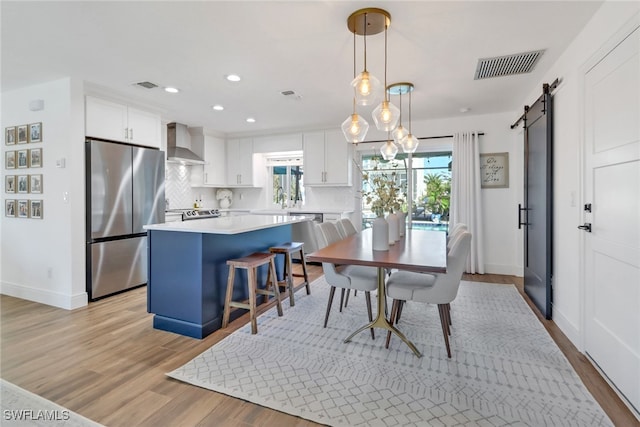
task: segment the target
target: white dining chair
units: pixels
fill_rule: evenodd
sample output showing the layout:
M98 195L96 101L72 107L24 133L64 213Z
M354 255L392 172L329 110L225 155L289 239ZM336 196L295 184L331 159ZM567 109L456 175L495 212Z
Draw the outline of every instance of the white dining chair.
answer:
M393 324L397 322L400 311L401 301L412 301L424 303L437 304L448 357L451 358L449 339L451 322L450 313L450 304L456 297L464 270L464 265L470 250L471 235L467 230L459 233L453 241L452 246L447 256L447 273L437 274L433 276L407 271L400 271L392 273L386 284L387 290L387 296L393 298L390 323ZM386 347L388 348L391 336L390 331L387 335Z
M377 269L373 267L360 266L354 265L343 265L337 266L331 263L323 263L322 264L326 282L331 286L324 323L324 327L327 327L330 312L336 288L341 288L341 312L345 291L351 289L364 291L369 319L369 321L373 321L370 292L377 289ZM323 248L342 239L334 223L326 222L327 223L316 224L316 237L319 249ZM372 338L376 338L372 327L371 332Z
M336 222L336 226L343 237L347 237L358 233L355 227L349 218L342 218Z
M449 231L449 232L447 236L447 251L449 251L450 250L452 245L456 238L459 234L465 231L468 231L468 227L466 224L462 223L456 223Z

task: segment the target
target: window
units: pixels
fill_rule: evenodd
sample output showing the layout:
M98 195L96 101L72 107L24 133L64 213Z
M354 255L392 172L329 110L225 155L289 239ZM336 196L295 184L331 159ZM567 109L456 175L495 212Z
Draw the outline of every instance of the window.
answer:
M304 193L302 155L288 154L278 154L274 153L267 157L267 165L269 168L272 185L271 190L271 198L272 204L281 207L290 207L295 206L298 201L303 202Z
M451 152L447 151L440 152L414 153L412 157L412 176L413 188L407 191L408 155L399 153L393 161L383 161L380 156L362 155L362 171L367 173L371 176L377 173L387 173L396 170L396 184L404 191L411 195L412 205L412 212L411 219L413 228L439 230L447 231L448 227L451 187ZM370 207L363 198L362 204L363 228L368 227L375 216ZM369 183L363 181L362 188L363 193L370 190ZM407 207L406 202L401 209L406 211ZM374 170L377 163L378 171Z

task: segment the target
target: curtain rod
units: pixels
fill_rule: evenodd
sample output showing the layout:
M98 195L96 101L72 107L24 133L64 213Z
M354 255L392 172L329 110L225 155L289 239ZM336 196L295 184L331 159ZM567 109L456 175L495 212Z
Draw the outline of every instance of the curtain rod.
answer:
M438 139L448 138L452 138L455 136L453 135L443 135L439 136L435 136L421 137L416 138L419 140ZM376 140L372 141L363 141L358 144L375 143L387 142L387 140ZM480 136L486 135L482 132L481 132L476 133Z
M543 94L530 105L534 104L544 96L544 94L555 90L562 80L560 78L556 78L554 82L550 84L543 84ZM523 120L524 120L530 106L524 105L525 112L518 118L516 122L511 125L510 128L513 129Z

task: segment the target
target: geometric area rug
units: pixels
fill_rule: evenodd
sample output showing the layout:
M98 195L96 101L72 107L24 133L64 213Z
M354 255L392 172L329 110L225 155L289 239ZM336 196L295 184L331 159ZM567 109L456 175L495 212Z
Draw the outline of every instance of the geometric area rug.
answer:
M384 348L385 331L377 329L374 341L367 329L345 344L342 340L367 321L364 292L350 298L348 307L339 313L339 291L334 301L327 329L323 325L329 288L322 276L312 284L312 294L297 292L295 308L283 302L284 316L278 317L274 308L258 316L258 334L251 335L249 323L183 366L166 375L172 378L323 424L337 426L455 426L459 425L488 426L605 426L613 425L514 286L462 281L457 298L451 304L452 327L450 340L452 359L447 357L436 305L406 303L398 327L424 356L417 358L406 345L394 336L388 350Z

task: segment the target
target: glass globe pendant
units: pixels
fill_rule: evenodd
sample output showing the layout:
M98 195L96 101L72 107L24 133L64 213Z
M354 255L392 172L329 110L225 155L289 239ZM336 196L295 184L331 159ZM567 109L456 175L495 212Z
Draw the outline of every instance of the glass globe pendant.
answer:
M389 101L385 100L379 105L374 110L372 114L374 122L379 130L388 131L392 131L397 125L399 118L399 109Z
M351 115L342 123L341 128L344 135L347 141L356 144L362 142L365 138L369 128L369 123L365 119L360 116L355 112Z
M395 157L398 152L398 148L394 143L391 138L389 134L386 142L380 149L381 154L384 160L388 160L387 161L395 159Z
M378 101L381 90L381 84L379 80L365 69L351 82L351 86L355 89L355 99L357 104L363 106L375 104Z
M413 135L414 134L409 133L400 141L400 145L401 145L404 153L413 153L417 150L419 143L418 139Z

